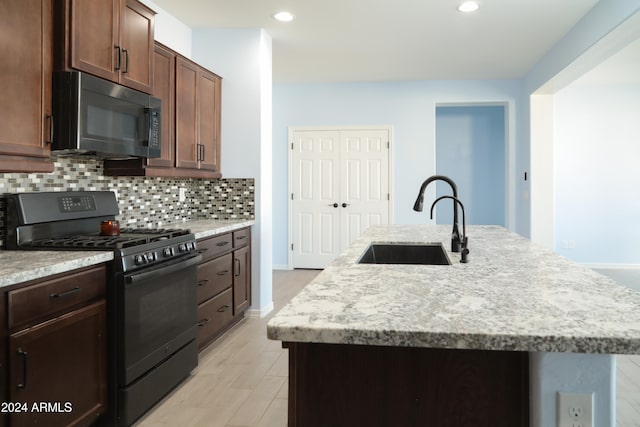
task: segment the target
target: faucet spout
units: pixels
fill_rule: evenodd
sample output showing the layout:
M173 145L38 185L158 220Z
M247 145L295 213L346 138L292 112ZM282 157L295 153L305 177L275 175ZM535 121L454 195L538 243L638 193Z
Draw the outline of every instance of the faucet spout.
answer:
M421 186L416 200L413 207L414 211L421 212L423 209L424 197L424 193L428 185L432 182L438 180L443 181L450 185L454 197L453 208L454 216L453 220L452 239L451 247L452 252L460 252L460 236L458 222L458 206L455 200L458 196L457 190L457 186L451 178L443 175L433 175L424 181Z
M467 263L469 251L468 246L468 239L466 235L466 223L464 206L460 200L457 197L444 195L438 198L434 201L431 207L430 213L430 217L433 218L433 210L435 206L440 200L448 198L453 200L454 204L459 205L462 211L463 223L463 228L462 235L458 237L458 241L461 248L461 263Z

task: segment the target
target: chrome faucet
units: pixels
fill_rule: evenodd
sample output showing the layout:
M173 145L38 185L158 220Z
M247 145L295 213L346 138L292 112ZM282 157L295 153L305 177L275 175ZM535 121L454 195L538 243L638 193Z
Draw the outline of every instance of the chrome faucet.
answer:
M431 207L430 213L430 217L433 218L433 210L435 206L439 201L443 199L448 198L453 200L455 204L460 206L462 211L463 221L463 227L462 236L458 236L458 241L461 248L461 263L467 263L469 251L468 247L468 239L466 235L466 223L464 206L460 200L456 197L452 196L446 196L446 195L438 198L434 201Z
M443 175L433 175L425 180L420 187L419 193L413 208L416 212L423 212L424 193L428 184L433 181L440 180L449 184L452 190L454 199L453 204L453 209L454 213L452 234L451 241L451 252L460 252L460 236L458 222L458 205L456 201L458 196L457 191L457 187L454 181L448 177Z

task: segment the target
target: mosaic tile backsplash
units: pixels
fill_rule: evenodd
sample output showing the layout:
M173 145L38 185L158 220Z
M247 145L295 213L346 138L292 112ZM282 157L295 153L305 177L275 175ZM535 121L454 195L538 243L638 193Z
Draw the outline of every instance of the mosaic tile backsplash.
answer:
M213 219L254 219L254 179L210 179L131 177L117 177L103 176L102 160L82 159L61 157L54 160L55 169L51 174L31 173L0 173L0 251L4 245L5 225L5 194L23 192L64 191L93 191L108 190L116 193L120 210L119 219L122 225L138 227L161 227L168 223L184 220ZM184 201L180 201L181 192L185 194Z

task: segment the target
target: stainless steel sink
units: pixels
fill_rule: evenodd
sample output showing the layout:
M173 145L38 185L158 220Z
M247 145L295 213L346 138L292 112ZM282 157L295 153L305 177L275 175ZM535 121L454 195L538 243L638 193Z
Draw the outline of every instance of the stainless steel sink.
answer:
M433 265L452 265L442 245L443 244L371 244L365 251L357 262L367 264L410 264Z

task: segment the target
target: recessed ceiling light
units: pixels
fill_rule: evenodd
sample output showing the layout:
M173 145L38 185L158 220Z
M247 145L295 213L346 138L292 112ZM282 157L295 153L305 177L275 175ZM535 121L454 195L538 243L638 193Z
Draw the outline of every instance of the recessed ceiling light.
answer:
M479 3L475 1L465 1L459 5L457 9L461 12L468 13L476 11L479 7Z
M291 13L286 11L282 11L273 15L273 18L279 21L284 22L289 22L293 20L295 16Z

